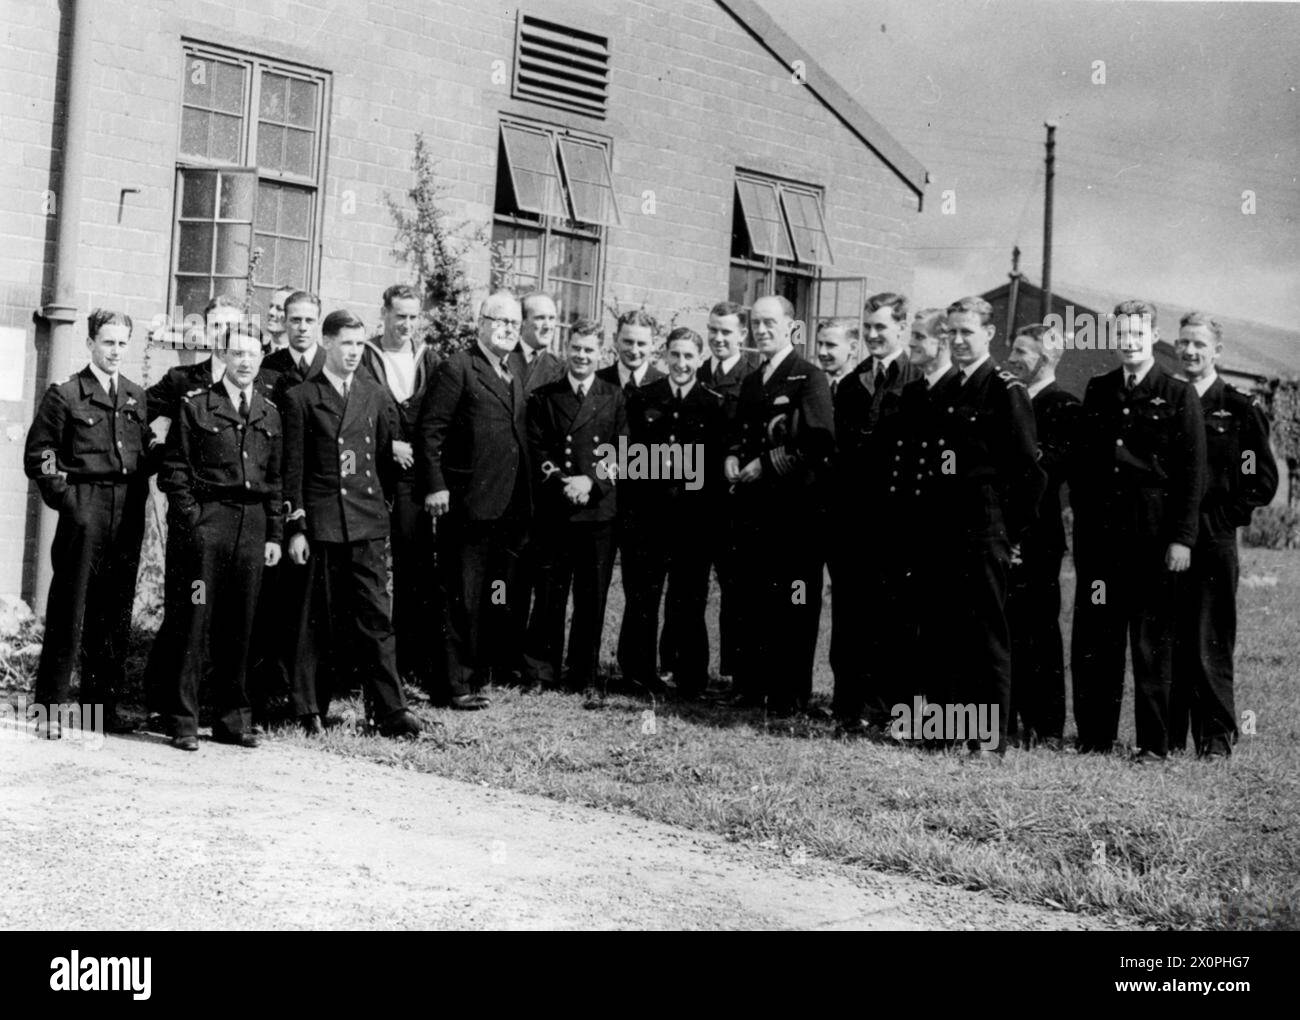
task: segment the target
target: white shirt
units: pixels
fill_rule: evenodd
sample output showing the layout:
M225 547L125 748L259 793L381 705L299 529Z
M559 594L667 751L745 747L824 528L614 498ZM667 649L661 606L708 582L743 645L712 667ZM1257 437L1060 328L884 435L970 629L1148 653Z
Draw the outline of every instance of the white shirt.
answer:
M949 369L952 365L949 363L936 368L925 374L925 379L927 384L927 388L932 388Z
M570 387L575 393L581 391L579 395L584 398L589 391L594 376L589 376L581 380L576 379L570 372L567 376Z
M889 367L903 352L903 348L899 348L884 358L880 359L870 359L873 361L879 360L882 371L887 371ZM875 371L875 364L872 364L869 370L873 375Z
M620 386L626 387L628 383L629 378L634 378L638 388L643 384L645 376L649 366L649 362L643 363L635 372L627 368L621 360L617 363Z
M100 370L92 361L89 366L96 379L98 380L106 395L109 393L111 385L117 380L118 374L109 375Z
M793 345L788 345L774 355L764 364L762 380L765 384L777 368L793 350Z
M252 387L251 383L247 389L242 389L235 384L228 376L223 375L220 381L223 383L225 389L231 400L233 407L238 411L241 391L246 395L247 406L251 408L252 396Z
M1027 388L1030 400L1033 399L1048 386L1055 382L1054 375L1040 379L1036 382Z
M741 358L741 352L738 352L722 362L715 356L710 358L712 378L716 380L732 370Z
M301 353L292 347L288 348L296 366L301 370L305 372L309 370L316 354L317 345L315 343L306 351Z
M987 353L973 363L965 367L961 370L963 375L962 384L964 385L970 378L989 358L989 354Z
M1217 379L1217 373L1213 367L1209 371L1203 378L1196 381L1193 384L1199 397L1203 397Z
M346 384L350 388L355 378L355 374L346 377L337 375L327 368L322 370L324 375L339 395L346 399L344 392L344 387Z
M506 365L506 361L509 356L509 353L504 357L499 357L479 340L477 345L489 362L494 368L499 378L505 382L509 382L510 378Z
M696 379L692 378L691 382L685 385L680 387L670 381L670 387L674 397L680 396L680 398L684 400L694 387Z
M417 356L413 342L397 350L388 350L380 346L378 348L385 372L388 387L394 399L400 403L409 399L414 391Z
M1128 379L1131 374L1136 379L1135 386L1141 383L1154 365L1154 358L1144 365L1140 370L1132 374L1126 365L1123 369L1125 377L1123 384L1127 389L1128 386Z

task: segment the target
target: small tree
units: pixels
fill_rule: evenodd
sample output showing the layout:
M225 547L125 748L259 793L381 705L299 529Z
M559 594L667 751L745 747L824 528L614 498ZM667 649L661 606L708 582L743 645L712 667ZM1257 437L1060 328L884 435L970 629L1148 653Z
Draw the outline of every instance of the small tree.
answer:
M1289 378L1274 381L1267 402L1272 431L1271 440L1288 472L1289 479L1288 502L1294 507L1300 500L1300 494L1296 491L1300 482L1300 400L1300 380Z
M398 231L391 252L397 260L408 267L413 283L421 294L426 326L425 340L444 356L472 344L476 335L476 316L464 262L467 252L475 245L485 242L484 229L467 221L449 225L442 203L449 189L437 181L434 164L422 133L416 132L412 166L415 179L403 202L386 193L385 199Z

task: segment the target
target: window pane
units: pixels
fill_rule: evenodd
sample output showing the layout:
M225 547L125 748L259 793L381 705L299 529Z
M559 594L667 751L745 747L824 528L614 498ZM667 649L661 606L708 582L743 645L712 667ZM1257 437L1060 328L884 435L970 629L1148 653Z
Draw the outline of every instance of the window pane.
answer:
M548 277L552 279L586 282L591 282L595 279L598 245L594 242L586 239L569 237L565 235L555 234L551 236L548 263Z
M238 220L246 222L251 221L253 213L253 201L256 182L252 174L232 174L222 172L221 179L218 218Z
M617 202L607 164L605 149L595 144L570 138L559 138L559 148L569 186L575 218L589 224L616 225L620 223Z
M212 94L213 62L191 54L186 57L184 68L185 79L183 96L186 104L210 108L212 104Z
M807 276L779 272L775 274L775 293L787 298L794 307L796 321L802 322L807 326L810 320L810 302L812 279ZM806 348L812 339L806 327L802 340Z
M243 113L244 79L244 68L238 65L214 62L213 67L213 89L212 104L214 109L224 112L238 115Z
M306 279L308 246L305 242L281 239L277 242L277 269L280 275L278 282L284 282L297 287L305 287Z
M319 85L298 79L289 79L288 122L299 127L314 128L316 123L316 95Z
M255 274L255 282L259 283L269 281L272 286L280 282L276 256L277 248L277 238L264 234L256 234L255 239L255 245L263 250L262 258Z
M186 218L199 218L210 219L214 216L215 205L216 173L183 172L181 176L182 199L181 206L181 217Z
M258 200L256 220L256 224L259 229L269 231L278 231L279 195L281 190L274 185L266 182L260 182L258 186Z
M571 282L553 283L550 289L556 295L561 321L569 327L578 320L585 317L595 317L595 287Z
M753 250L759 255L790 259L794 257L787 233L775 185L769 182L739 178L736 183L737 189Z
M258 127L257 163L260 168L279 170L283 168L284 128L262 123Z
M497 247L502 264L496 268L502 286L540 285L540 281L543 232L539 230L503 224L493 224L492 241Z
M767 271L759 268L733 265L730 268L728 300L750 306L766 289Z
M279 188L280 194L280 212L278 233L297 238L308 238L310 234L310 212L311 202L310 195L306 190L290 187Z
M283 123L287 110L286 94L289 81L287 77L269 72L263 72L261 79L261 88L259 114L260 117Z
M176 285L176 303L183 308L185 315L196 314L202 314L204 308L211 295L211 282L209 277L178 277Z
M179 251L176 271L183 273L209 273L212 269L212 255L213 225L208 223L181 223L180 228Z
M247 272L248 257L251 250L250 240L251 228L246 224L218 224L216 228L216 255L215 272L221 274L243 274Z
M209 128L211 115L205 111L184 107L182 113L182 128L181 151L187 154L207 157L209 146Z
M566 217L567 212L550 136L540 132L525 130L513 125L503 125L502 130L507 159L510 167L517 205L521 209L543 215Z
M286 133L286 149L283 170L304 176L312 176L312 153L314 137L311 132L292 129L288 129Z
M810 264L828 266L833 264L828 235L825 227L819 198L808 193L781 188L781 200L786 212L794 241L795 256L799 261Z
M212 114L211 143L208 154L212 159L238 162L239 152L241 119L223 114Z

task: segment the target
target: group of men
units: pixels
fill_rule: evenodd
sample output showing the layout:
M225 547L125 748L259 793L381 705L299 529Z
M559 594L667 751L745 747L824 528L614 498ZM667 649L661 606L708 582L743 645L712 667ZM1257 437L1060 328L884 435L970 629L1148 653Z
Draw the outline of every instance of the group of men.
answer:
M1154 363L1155 308L1125 301L1113 313L1121 367L1092 380L1082 403L1053 382L1063 338L1042 326L1020 331L1003 371L991 360L992 309L978 297L911 314L906 297L887 293L869 298L863 321L827 320L815 331L815 365L794 348L794 309L779 295L712 307L705 337L682 327L664 337L644 310L618 318L607 368L603 325L581 319L562 338L556 301L544 293L493 293L481 305L476 343L441 360L420 338L420 295L401 284L385 291L378 335L345 310L324 317L313 294L276 290L267 336L231 301L216 298L206 312L212 359L173 370L146 394L118 371L132 326L125 314L97 311L89 319L90 366L47 391L27 440L26 469L60 517L36 701L62 703L79 646L83 700L104 701L113 720L150 472L168 498L164 620L145 675L150 706L169 719L175 747L196 750L200 684L210 686L215 740L255 747L254 718L279 691L306 732L323 730L331 695L361 686L376 730L397 737L419 733L402 681L423 687L434 703L469 711L489 708L492 685L572 689L597 709L611 684L598 659L616 555L625 599L616 655L623 685L650 696L717 697L783 714L809 708L825 571L831 575L832 712L843 728L884 737L897 704L992 705L1000 723L994 744L1062 744L1065 716L1059 575L1066 544L1060 493L1067 484L1075 517L1074 707L1081 751L1109 751L1117 738L1127 641L1132 638L1139 761L1162 758L1191 733L1200 754L1227 755L1236 732L1232 692L1237 527L1272 497L1277 479L1262 412L1214 374L1223 343L1218 325L1196 313L1184 318L1176 345L1187 379L1174 379ZM712 574L720 585L719 682L711 684L705 610Z

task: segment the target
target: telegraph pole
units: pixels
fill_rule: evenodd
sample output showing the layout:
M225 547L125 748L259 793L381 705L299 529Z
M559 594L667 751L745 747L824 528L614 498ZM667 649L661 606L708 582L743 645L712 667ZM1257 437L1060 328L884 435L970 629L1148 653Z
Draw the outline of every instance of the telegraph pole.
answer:
M1045 178L1045 201L1043 243L1042 298L1040 321L1045 321L1052 310L1052 296L1051 275L1053 206L1055 130L1057 126L1054 121L1048 121L1044 123L1047 130L1046 143Z

